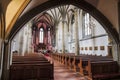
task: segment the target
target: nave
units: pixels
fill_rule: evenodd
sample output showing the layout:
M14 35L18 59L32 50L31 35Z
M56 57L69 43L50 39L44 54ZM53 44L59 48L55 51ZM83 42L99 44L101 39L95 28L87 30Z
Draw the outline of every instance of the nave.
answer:
M114 77L118 76L118 80L120 79L119 73L120 61L120 0L63 0L0 0L0 80L9 80L11 76L9 78L9 73L12 67L14 73L13 78L18 75L22 76L28 79L32 79L37 80L35 79L46 80L53 79L54 75L52 73L54 72L53 68L53 64L52 64L44 58L41 58L39 62L35 60L38 58L32 59L34 61L26 61L23 59L19 59L23 61L12 64L12 56L14 53L18 53L17 55L23 56L27 53L36 53L50 51L54 53L63 53L53 57L55 61L54 66L56 62L63 67L64 64L66 69L72 68L78 71L78 73L82 75L86 75L91 78L94 77L99 77L99 79L104 78L109 78L109 80ZM74 61L72 56L68 57L66 53L75 53L76 56L83 55L88 56L80 59L76 57ZM113 59L111 60L102 57L110 57ZM65 58L69 58L68 62ZM48 69L48 73L44 73ZM38 75L42 72L41 76ZM100 73L97 76L96 73ZM48 65L49 68L45 67ZM15 80L14 78L10 80ZM65 54L65 56L63 55L61 54ZM32 74L25 74L30 73ZM67 68L66 66L67 63ZM22 80L24 79L19 79Z
M70 70L66 67L58 62L59 61L54 60L49 56L45 56L41 53L31 53L33 54L28 54L24 56L19 56L14 55L12 61L12 65L10 67L10 74L9 78L11 78L8 80L84 80L84 77L82 77L79 75L78 75L74 72ZM54 75L54 79L53 77Z
M98 56L100 57L94 56L83 55L75 56L74 54L70 53L61 54L59 53L44 54L40 53L32 53L28 54L27 54L24 56L13 55L12 61L12 65L10 67L9 80L108 80L117 79L119 80L120 76L119 68L117 62L112 60L112 58L104 57ZM97 57L97 59L93 59L96 57Z
M24 56L19 56L14 55L12 61L12 65L10 67L10 74L9 78L11 78L8 80L88 80L88 79L73 71L69 69L68 68L68 67L64 65L59 63L57 60L53 60L50 56L45 56L41 53L31 53L33 54L28 54ZM53 77L54 75L54 79ZM37 70L39 71L36 71Z

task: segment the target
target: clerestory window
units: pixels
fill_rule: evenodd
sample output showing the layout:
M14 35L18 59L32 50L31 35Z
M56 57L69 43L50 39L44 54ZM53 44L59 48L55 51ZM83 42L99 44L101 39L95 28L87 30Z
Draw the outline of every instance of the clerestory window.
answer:
M88 37L92 36L92 32L91 19L91 15L90 17L89 13L85 13L84 17L83 18L83 36L84 38L90 36Z

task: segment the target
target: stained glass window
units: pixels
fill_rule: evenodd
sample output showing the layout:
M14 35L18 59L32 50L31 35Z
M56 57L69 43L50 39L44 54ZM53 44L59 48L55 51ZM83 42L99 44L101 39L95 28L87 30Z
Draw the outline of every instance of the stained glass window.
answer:
M40 28L39 39L39 43L43 43L44 33L43 28Z

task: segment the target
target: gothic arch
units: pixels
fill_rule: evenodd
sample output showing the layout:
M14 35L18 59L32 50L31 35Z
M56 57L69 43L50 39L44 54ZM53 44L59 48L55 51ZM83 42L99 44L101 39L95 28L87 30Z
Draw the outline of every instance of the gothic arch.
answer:
M102 24L103 28L105 29L108 34L113 40L114 41L118 44L119 42L119 37L118 33L108 19L99 11L94 7L85 1L83 0L61 0L63 1L59 0L52 0L48 1L32 9L28 12L24 14L21 18L17 20L10 33L8 37L6 38L9 40L11 40L15 35L23 26L24 25L31 19L40 13L44 11L55 7L61 5L65 5L70 4L78 7L84 10L89 13L97 20L98 20L98 22Z

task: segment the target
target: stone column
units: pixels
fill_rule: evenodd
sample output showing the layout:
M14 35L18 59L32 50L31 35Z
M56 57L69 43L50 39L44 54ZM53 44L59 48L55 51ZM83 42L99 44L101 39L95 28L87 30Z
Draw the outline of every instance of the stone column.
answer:
M23 49L23 35L21 31L19 34L20 36L20 38L19 47L20 45L19 50L19 55L22 55Z
M83 27L82 28L83 24L83 10L80 10L78 17L79 15L78 19L79 17L78 21L80 22L78 22L79 26L78 25L79 29L79 33L78 31L79 36L78 34L79 37L79 41L80 39L82 39L82 35L83 35L82 31ZM81 44L80 46L80 41L79 42L79 54L81 54L81 51L80 53L81 50L81 46L80 48Z
M54 26L56 27L56 48L58 52L58 26Z
M68 42L69 46L69 52L71 52L71 28L72 30L71 26L72 28L71 23L70 21L69 26L69 44Z
M0 9L1 10L0 13L0 34L1 32L0 36L1 42L0 47L1 45L0 58L1 62L0 66L1 64L0 69L0 80L8 80L8 68L7 70L8 66L8 63L7 65L8 61L8 42L9 41L5 40L5 28L6 30L5 25L5 16L4 11L3 13L1 6Z
M62 24L62 53L65 53L65 48L64 35L64 25L65 21L63 21Z
M75 55L79 55L79 42L78 29L78 9L75 9L75 14L74 12L75 18L75 36L74 34L75 38Z
M3 63L2 69L2 73L1 80L8 80L9 78L9 66L10 68L9 61L9 57L10 59L9 52L10 52L9 49L9 44L7 40L5 40L3 46L1 46L5 48L4 49L3 53L4 51L3 56L3 60L1 61L3 61L2 65Z
M4 42L3 39L0 39L0 47L1 51L0 52L1 52L0 57L0 64L1 62L0 66L1 70L0 71L0 80L3 80L1 79L2 73L3 64L3 60L4 48L4 44L3 46Z
M118 61L119 63L119 47L118 42L117 44L114 40L112 45L113 49L112 47L113 53L113 55L112 53L114 61Z
M118 5L118 21L119 33L119 38L118 49L118 53L119 57L118 62L120 66L120 0L119 0Z
M18 48L18 52L19 56L21 53L21 33L19 32L17 33L18 37L18 44L17 42Z
M68 45L69 41L69 33L68 29L69 27L69 23L66 22L65 27L65 52L67 52L69 51L69 43ZM67 50L68 51L66 51L66 50Z

